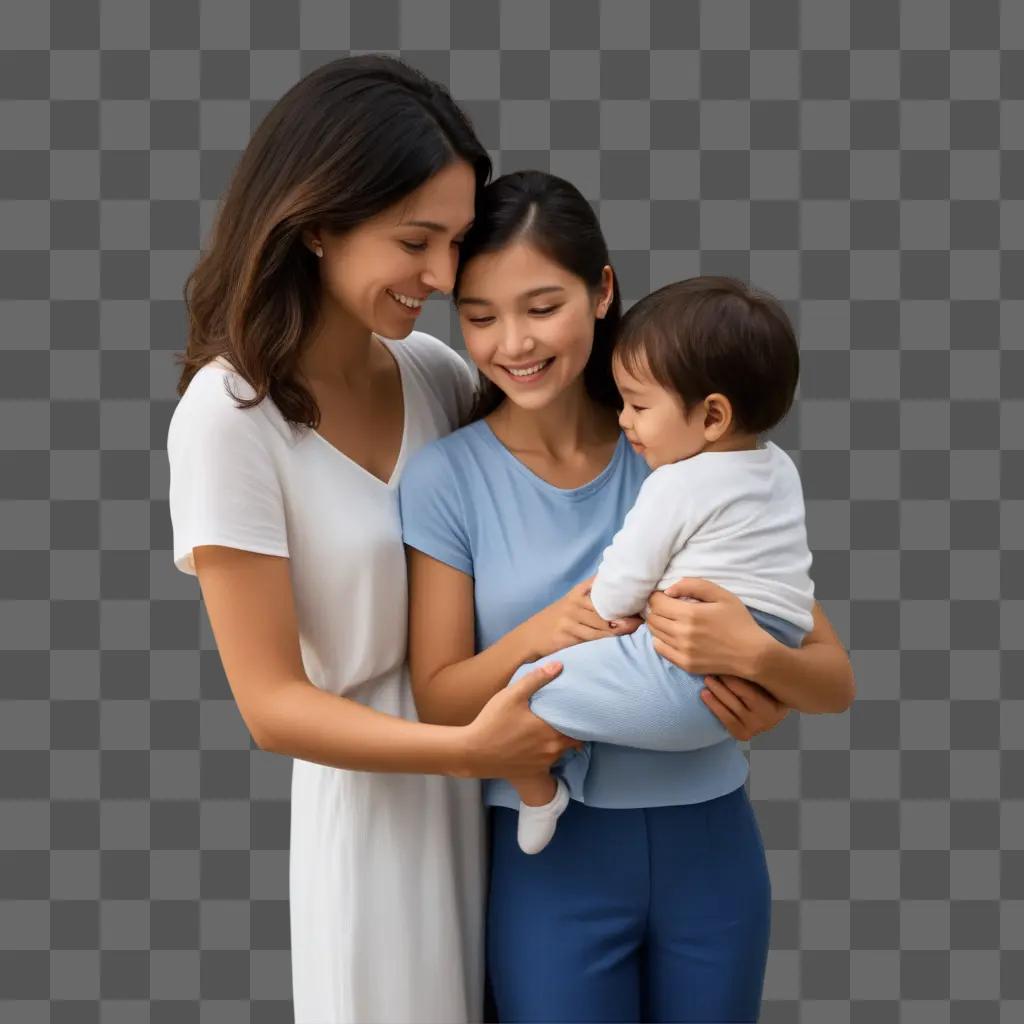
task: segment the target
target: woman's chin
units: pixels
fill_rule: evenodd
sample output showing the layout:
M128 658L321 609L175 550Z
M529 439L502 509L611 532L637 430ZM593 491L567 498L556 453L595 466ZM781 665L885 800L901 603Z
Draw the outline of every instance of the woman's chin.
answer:
M539 411L549 406L558 399L558 394L532 393L525 393L502 389L506 399L524 411Z
M408 338L415 328L412 324L383 323L379 321L371 325L370 329L372 333L380 337L393 341L400 341Z
M558 386L555 381L546 381L536 386L518 386L503 379L495 379L495 376L488 374L488 378L499 388L509 402L526 411L537 411L545 408L559 401L565 394L567 389Z

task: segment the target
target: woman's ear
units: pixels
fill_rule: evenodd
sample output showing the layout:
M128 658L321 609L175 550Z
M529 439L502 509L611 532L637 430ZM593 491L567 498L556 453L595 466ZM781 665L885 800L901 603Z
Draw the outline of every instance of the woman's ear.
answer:
M596 309L596 314L597 318L602 319L607 313L614 298L616 284L615 283L614 272L609 264L603 268L598 301Z
M704 429L705 439L709 442L715 442L722 438L731 428L733 421L733 412L731 403L727 397L720 393L713 393L704 398Z
M302 232L302 239L303 245L317 257L322 258L324 251L323 245L318 233L310 229L307 229Z

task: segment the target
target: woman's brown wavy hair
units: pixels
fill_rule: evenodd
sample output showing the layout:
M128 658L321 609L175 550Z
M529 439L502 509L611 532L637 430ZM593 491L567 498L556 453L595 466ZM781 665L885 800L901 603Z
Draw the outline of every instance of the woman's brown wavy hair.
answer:
M320 415L316 401L296 376L297 359L316 321L321 296L316 258L303 243L304 230L344 231L361 223L405 197L452 161L463 159L474 168L478 194L490 177L491 161L467 119L445 89L405 63L382 54L342 58L318 68L293 86L273 107L257 129L241 157L217 215L209 245L185 284L188 334L177 391L180 397L199 368L223 355L256 392L251 399L236 398L241 409L253 406L269 396L287 420L316 428Z

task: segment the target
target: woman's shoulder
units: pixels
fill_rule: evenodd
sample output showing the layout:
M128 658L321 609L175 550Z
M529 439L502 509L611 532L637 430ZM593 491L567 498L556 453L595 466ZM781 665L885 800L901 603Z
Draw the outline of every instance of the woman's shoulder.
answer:
M464 364L462 359L452 347L437 337L421 331L413 331L404 340L392 342L427 369L449 374L458 364Z
M250 383L223 357L218 357L196 371L173 411L168 432L168 444L172 444L174 438L199 432L205 435L216 434L219 441L256 436L271 431L289 441L293 439L291 429L269 397L254 406L239 409L238 402L251 400L257 393Z
M432 481L435 485L447 485L466 482L472 475L472 467L479 468L486 465L486 460L479 458L484 442L480 432L485 425L480 420L427 442L410 457L403 473L402 481L420 486Z
M393 343L393 350L399 351L416 369L422 381L430 392L441 402L453 426L463 422L468 414L475 397L477 382L476 373L453 348L441 340L424 332L414 331L405 340Z
M418 449L412 457L413 460L436 460L458 462L461 456L467 452L480 450L486 444L482 432L487 428L481 419L456 429L445 435L431 440Z
M183 407L197 411L207 410L214 416L229 408L236 407L237 399L248 400L255 396L255 390L224 356L218 356L198 369L193 375L179 401L177 408Z

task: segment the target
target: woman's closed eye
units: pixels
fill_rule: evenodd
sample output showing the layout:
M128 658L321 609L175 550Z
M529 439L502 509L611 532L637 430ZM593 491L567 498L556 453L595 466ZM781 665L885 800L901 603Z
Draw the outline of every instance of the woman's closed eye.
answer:
M549 316L561 308L560 304L547 307L540 307L532 308L528 310L529 315L542 317ZM495 320L494 315L484 315L486 316L466 317L467 322L478 327L487 326Z
M416 242L405 240L401 240L400 244L408 251L414 253L423 253L428 247L428 242ZM451 245L457 249L463 244L463 239L453 239Z

